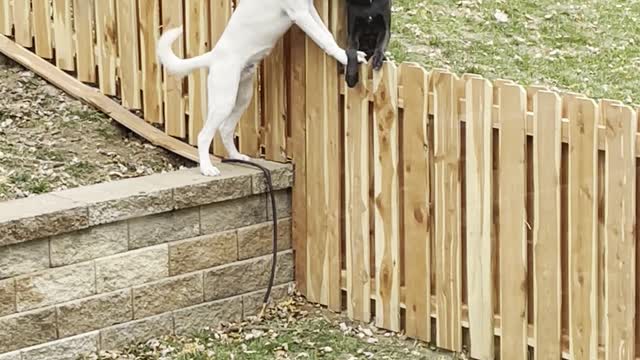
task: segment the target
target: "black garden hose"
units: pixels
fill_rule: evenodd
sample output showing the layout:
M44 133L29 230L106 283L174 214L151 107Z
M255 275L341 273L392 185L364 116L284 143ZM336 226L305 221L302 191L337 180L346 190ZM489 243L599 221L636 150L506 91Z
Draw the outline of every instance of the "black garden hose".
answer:
M271 272L267 290L263 300L263 307L260 314L261 316L268 303L275 278L277 255L277 239L278 235L277 230L277 219L275 198L273 192L273 185L270 170L259 164L249 161L234 159L223 159L222 163L234 163L243 164L260 169L264 173L266 186L267 186L267 192L271 199L272 216L273 224L273 256ZM267 212L267 218L268 216L268 210Z

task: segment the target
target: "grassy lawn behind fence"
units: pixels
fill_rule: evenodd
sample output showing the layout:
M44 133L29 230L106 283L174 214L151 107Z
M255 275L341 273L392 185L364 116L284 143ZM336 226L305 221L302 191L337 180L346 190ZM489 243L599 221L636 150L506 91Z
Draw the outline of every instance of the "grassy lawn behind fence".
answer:
M390 51L396 61L415 61L429 68L434 67L448 68L460 74L467 72L479 74L492 79L505 78L514 80L523 85L541 84L560 89L583 93L591 97L621 100L627 103L640 104L640 0L567 0L560 2L549 0L394 0L394 29Z

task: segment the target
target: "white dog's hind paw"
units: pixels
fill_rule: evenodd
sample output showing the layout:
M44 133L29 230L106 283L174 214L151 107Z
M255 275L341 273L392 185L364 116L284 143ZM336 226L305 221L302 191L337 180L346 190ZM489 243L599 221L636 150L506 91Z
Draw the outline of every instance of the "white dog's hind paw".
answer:
M358 62L361 63L366 63L367 61L366 57L366 53L361 51L359 51L357 52L358 58Z
M220 174L220 170L214 166L212 165L201 165L200 168L200 172L205 176L219 176Z
M249 156L239 153L231 155L230 154L229 158L235 160L247 161L251 161L251 159Z

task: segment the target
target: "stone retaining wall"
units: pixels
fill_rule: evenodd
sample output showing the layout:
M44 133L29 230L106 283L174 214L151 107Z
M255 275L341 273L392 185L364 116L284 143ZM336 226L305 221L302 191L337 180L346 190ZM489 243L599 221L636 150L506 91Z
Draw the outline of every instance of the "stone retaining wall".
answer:
M192 169L102 184L0 203L0 360L74 359L82 353L119 348L127 344L166 334L186 334L220 322L237 320L258 310L268 281L271 263L271 223L268 219L263 173L251 169L222 164L222 177L205 178ZM272 169L279 217L279 251L275 297L284 295L293 277L293 261L291 249L290 190L292 175L290 166L263 162Z

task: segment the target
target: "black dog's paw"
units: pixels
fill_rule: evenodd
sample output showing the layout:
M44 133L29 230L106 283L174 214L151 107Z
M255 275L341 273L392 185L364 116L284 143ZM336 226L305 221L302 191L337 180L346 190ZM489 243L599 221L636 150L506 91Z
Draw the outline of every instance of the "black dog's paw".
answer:
M379 50L376 50L373 55L372 58L372 65L374 70L380 70L386 58L383 52Z
M348 87L352 88L356 86L358 82L359 78L359 69L358 54L357 50L353 49L347 49L346 52L348 60L345 73L345 80L348 86Z

